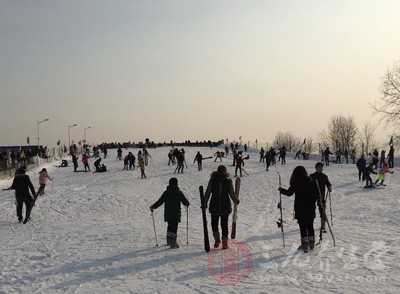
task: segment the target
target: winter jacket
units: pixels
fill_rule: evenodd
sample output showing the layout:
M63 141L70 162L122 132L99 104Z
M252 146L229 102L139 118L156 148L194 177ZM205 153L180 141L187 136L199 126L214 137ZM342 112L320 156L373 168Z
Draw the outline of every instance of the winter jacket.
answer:
M379 174L384 174L389 173L393 174L394 173L393 171L389 171L389 167L388 166L384 166L379 170Z
M162 195L157 202L154 203L151 207L155 209L165 203L164 218L165 222L181 222L181 203L186 206L190 205L187 199L179 188L178 186L170 185Z
M89 157L87 155L83 155L82 158L82 162L86 165L87 165L89 161Z
M370 176L371 172L372 174L376 174L378 173L374 171L373 166L374 165L369 165L363 172L364 179L365 178L371 177Z
M48 174L46 171L43 171L39 172L39 183L40 185L44 184L47 184L48 180L53 180Z
M209 180L205 195L205 201L207 204L211 194L211 198L209 208L209 213L217 215L229 215L232 211L230 198L236 203L240 203L234 192L233 184L231 179L221 176L215 172L211 175L211 179Z
M14 178L11 188L15 190L16 199L31 198L31 194L29 193L29 189L34 196L36 193L34 187L31 181L29 176L25 174L16 174Z
M364 171L366 168L366 159L364 158L359 158L356 163L356 165L359 171Z
M321 196L324 197L325 197L325 187L331 187L331 184L329 180L327 175L321 172L316 172L309 175L314 181L318 181L319 187L320 190L319 189L318 193L321 192Z
M287 190L282 187L280 191L283 195L290 196L295 195L294 205L295 215L295 219L301 220L302 219L314 219L316 215L315 212L316 206L316 202L318 198L318 189L315 183L311 178L307 176L306 178L300 179L292 185Z

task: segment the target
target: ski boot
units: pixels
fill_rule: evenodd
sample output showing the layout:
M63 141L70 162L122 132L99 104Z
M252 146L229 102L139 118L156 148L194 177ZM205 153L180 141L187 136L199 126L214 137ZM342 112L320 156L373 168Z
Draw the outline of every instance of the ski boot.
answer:
M224 250L229 248L228 245L228 238L226 237L222 237L222 249Z
M214 248L218 248L221 243L220 234L217 230L216 232L213 232L214 240L215 238Z
M179 247L179 246L176 240L177 240L177 234L173 233L171 233L171 243L170 248L173 249L178 249Z

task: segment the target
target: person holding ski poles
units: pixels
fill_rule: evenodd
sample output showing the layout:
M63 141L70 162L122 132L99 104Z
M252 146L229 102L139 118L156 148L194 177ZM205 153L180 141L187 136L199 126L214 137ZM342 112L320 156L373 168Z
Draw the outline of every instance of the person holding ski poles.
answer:
M326 233L326 229L325 226L326 220L323 216L323 212L322 209L324 210L326 209L326 205L325 190L325 186L328 190L328 192L332 192L332 186L329 180L327 175L323 173L323 163L321 162L317 162L315 166L315 170L317 170L313 173L309 175L313 180L318 182L319 188L320 193L321 191L322 201L322 206L320 202L319 205L319 210L321 221L321 228L322 232ZM319 201L319 196L318 198L318 203Z
M234 203L239 204L239 200L235 195L232 181L229 177L229 173L224 165L220 165L216 171L212 172L207 187L204 198L206 205L211 196L209 211L211 215L211 223L214 239L215 239L214 248L218 248L221 242L221 239L219 229L219 221L221 218L222 240L222 249L228 249L228 233L229 235L228 226L229 216L232 211L231 198Z
M159 200L149 207L152 213L154 209L156 209L163 204L165 204L164 211L164 220L168 223L167 230L167 245L169 245L171 249L175 249L179 248L179 244L177 242L177 235L178 225L181 220L181 202L187 209L190 204L185 196L178 186L178 182L177 178L171 178L168 185L166 190L159 199Z
M237 155L239 156L236 159L235 178L236 176L237 178L237 173L238 169L240 173L240 177L242 177L242 166L244 166L244 161L242 156L241 155Z
M288 196L295 194L294 207L295 215L295 219L297 219L300 229L301 241L301 245L298 250L302 249L304 252L308 252L308 249L312 250L314 248L315 242L314 220L316 215L315 210L318 197L318 190L311 177L308 176L307 172L303 166L296 166L293 171L290 180L290 187L286 189L279 187L278 189L281 194Z

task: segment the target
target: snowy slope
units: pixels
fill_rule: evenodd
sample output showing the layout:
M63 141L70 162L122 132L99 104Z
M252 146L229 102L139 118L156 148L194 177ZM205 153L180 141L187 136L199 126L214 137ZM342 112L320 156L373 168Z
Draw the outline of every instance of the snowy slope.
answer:
M225 251L213 250L208 254L204 252L202 223L198 187L207 184L210 174L219 164L210 159L203 161L203 171L199 172L193 160L198 150L204 157L213 155L217 149L201 148L185 148L188 167L183 174L172 174L176 166L168 166L168 148L149 149L152 157L146 171L147 179L140 179L140 170L124 171L122 162L116 160L116 150L110 150L108 158L102 160L109 170L105 173L74 173L72 167L58 168L49 164L27 172L38 189L38 171L44 166L55 179L47 185L45 195L39 198L32 212L32 221L22 226L15 216L14 191L0 191L0 227L1 243L0 293L389 293L398 293L400 288L399 227L400 222L399 203L400 180L396 169L394 175L388 174L385 189L365 189L360 187L357 171L354 164L333 164L323 169L333 184L332 200L333 222L336 244L334 248L329 234L323 234L323 243L313 251L306 254L295 251L300 241L298 224L292 219L294 197L283 196L286 248L282 247L282 235L276 224L278 214L278 178L275 166L266 172L255 151L250 153L250 160L245 162L245 169L251 176L242 176L241 201L238 211L237 241L230 241L231 248ZM189 236L187 236L186 211L182 208L182 220L178 232L179 250L171 250L165 245L166 225L163 220L163 206L154 211L155 222L159 246L156 246L152 220L149 206L159 198L173 175L178 178L180 187L191 203L189 210ZM318 155L307 161L293 160L294 155L289 154L286 165L276 165L282 177L282 186L287 187L292 170L297 165L304 165L309 173L313 172ZM223 162L233 176L232 159L223 158ZM0 181L0 188L8 188L12 181ZM315 228L319 230L319 219L315 220ZM136 156L138 148L124 151L132 151Z

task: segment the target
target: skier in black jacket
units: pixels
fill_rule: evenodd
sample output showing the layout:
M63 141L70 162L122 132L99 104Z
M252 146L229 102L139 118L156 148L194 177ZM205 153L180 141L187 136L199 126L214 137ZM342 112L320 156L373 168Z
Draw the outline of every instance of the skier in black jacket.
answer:
M228 249L228 233L229 235L228 226L229 215L232 211L231 198L234 203L239 204L239 199L235 196L233 185L226 168L224 165L220 165L216 171L212 173L205 194L205 203L207 203L211 196L209 211L211 215L211 223L214 239L215 239L214 248L218 248L221 242L221 240L218 226L219 222L221 218L222 240L222 249Z
M279 187L278 189L283 195L290 196L295 195L294 205L295 215L295 219L297 219L300 228L301 240L301 245L298 249L303 249L304 252L308 252L308 248L312 250L314 247L315 241L314 220L316 215L315 212L318 195L317 187L311 177L308 176L304 166L297 166L293 171L290 180L290 187L286 189Z
M196 160L197 161L198 167L198 171L202 171L202 163L203 157L201 153L199 152L201 151L198 151L196 157L195 155L194 164Z
M321 227L323 232L326 232L325 225L326 221L324 217L323 216L323 212L326 208L325 187L327 188L330 193L332 190L332 184L331 184L327 175L323 173L323 163L321 162L317 162L315 166L315 170L317 171L309 175L314 181L317 180L318 182L319 187L319 191L321 192L322 201L322 205L321 207L319 200L319 196L318 198L319 210L321 221Z
M22 215L23 203L25 203L26 209L26 213L24 223L26 223L30 216L30 209L32 204L33 198L36 193L33 185L31 181L29 176L25 174L25 169L20 168L14 178L11 188L15 190L15 193L17 205L17 215L19 222L22 222ZM31 191L32 195L28 192Z

